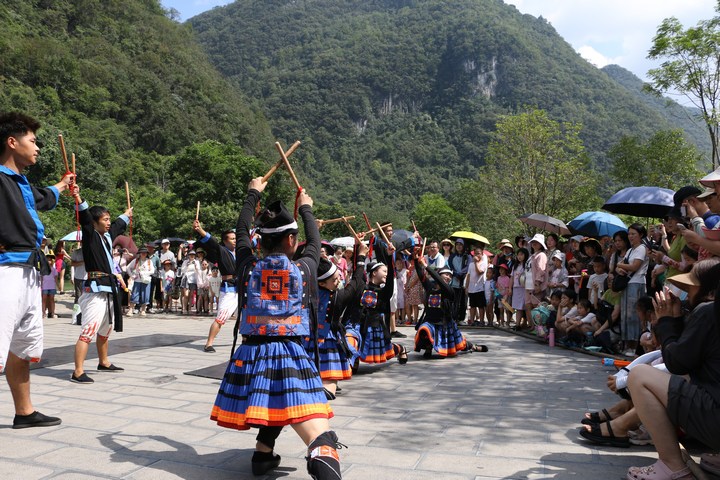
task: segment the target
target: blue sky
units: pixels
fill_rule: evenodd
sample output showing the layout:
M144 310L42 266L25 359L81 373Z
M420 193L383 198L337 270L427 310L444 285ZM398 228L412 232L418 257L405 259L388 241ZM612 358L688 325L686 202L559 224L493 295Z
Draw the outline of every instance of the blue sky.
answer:
M676 16L685 27L693 26L700 20L714 17L715 0L504 0L515 7L521 12L546 18L566 41L587 60L599 67L612 63L621 65L645 80L648 69L659 66L645 58L650 47L658 26L666 17ZM232 0L160 0L166 8L174 8L180 12L182 21L214 7L229 4Z

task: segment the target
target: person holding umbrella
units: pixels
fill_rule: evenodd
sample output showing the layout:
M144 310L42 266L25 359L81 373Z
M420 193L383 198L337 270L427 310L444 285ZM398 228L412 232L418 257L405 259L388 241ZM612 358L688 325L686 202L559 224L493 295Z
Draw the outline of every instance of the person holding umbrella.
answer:
M624 275L630 277L627 286L622 290L621 303L621 324L622 338L626 349L624 353L627 356L634 356L640 334L640 324L635 305L638 299L646 294L646 275L649 263L649 257L647 248L642 240L646 237L646 230L644 226L638 223L634 223L628 229L628 237L630 244L630 248L624 258L615 265L615 275Z

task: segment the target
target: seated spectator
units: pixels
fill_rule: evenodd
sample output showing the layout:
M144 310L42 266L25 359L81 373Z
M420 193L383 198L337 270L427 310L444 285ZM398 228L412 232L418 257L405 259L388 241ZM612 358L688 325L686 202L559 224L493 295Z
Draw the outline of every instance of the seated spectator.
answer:
M589 333L591 334L600 328L600 325L595 314L591 312L591 305L588 299L583 299L578 302L576 309L577 313L574 317L569 318L568 325L566 329L566 334L575 341L582 342L583 338Z
M558 338L561 339L567 335L567 329L570 325L570 320L574 318L577 314L576 302L577 300L577 295L574 290L567 289L562 292L555 327Z

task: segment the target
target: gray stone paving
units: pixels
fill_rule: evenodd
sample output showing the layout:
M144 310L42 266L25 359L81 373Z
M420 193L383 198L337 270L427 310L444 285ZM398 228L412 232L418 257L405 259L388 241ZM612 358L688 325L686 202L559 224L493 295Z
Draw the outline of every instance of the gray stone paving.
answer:
M460 355L456 358L424 360L414 352L404 367L395 362L378 367L364 365L352 381L342 383L343 393L332 404L336 416L330 422L347 449L340 450L344 480L427 479L468 480L501 479L575 479L592 480L624 478L628 466L654 463L656 456L652 447L634 447L628 450L592 446L579 439L577 431L583 413L613 404L617 398L604 387L609 369L600 366L598 358L540 344L504 331L471 329L464 331L471 341L489 345L490 352ZM255 478L249 473L255 433L222 429L207 418L220 381L183 374L188 371L217 364L229 355L232 329L225 327L216 341L217 354L201 351L211 318L168 315L126 318L125 333L112 335L116 339L159 334L197 337L197 341L120 353L110 345L112 361L127 369L123 374L95 373L96 359L86 361L86 369L96 382L89 386L70 383L71 362L32 370L32 389L34 405L46 414L62 416L62 426L42 429L11 430L13 406L6 382L0 383L0 479L80 479L103 478L144 479L306 479L303 442L287 427L277 442L276 451L283 456L281 467L271 475ZM70 325L67 306L59 306L60 318L46 321L46 349L74 345L80 328ZM410 347L413 328L402 327L409 338L401 342Z

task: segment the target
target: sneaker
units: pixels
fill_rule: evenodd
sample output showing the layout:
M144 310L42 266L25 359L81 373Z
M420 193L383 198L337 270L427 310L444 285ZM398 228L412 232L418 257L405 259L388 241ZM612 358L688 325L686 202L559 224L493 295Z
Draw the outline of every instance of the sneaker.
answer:
M98 364L97 371L102 372L120 372L124 371L124 368L115 366L112 362L109 366L105 366L101 364Z
M631 444L640 446L647 445L654 445L653 441L646 429L642 425L636 430L628 431L628 437Z
M29 415L15 415L12 428L17 429L36 427L46 427L60 425L61 423L61 419L57 417L53 417L47 416L37 411L36 411Z
M203 351L208 353L212 353L216 352L216 351L212 345L208 346L205 346L203 350Z
M403 334L398 331L396 331L391 333L391 337L394 338L407 338L407 335Z
M85 373L84 372L79 376L77 376L73 373L71 377L71 381L75 383L84 384L90 384L94 383L94 380Z

